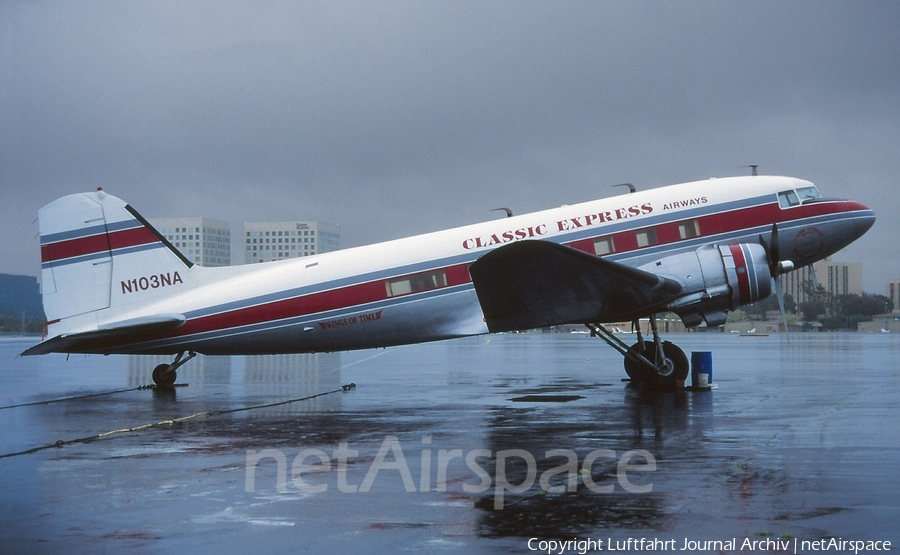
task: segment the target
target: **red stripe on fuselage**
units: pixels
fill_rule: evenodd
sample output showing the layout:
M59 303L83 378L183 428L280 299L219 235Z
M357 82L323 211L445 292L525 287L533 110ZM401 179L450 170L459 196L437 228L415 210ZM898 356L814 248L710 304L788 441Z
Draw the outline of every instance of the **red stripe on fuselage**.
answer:
M385 282L400 279L408 275L402 275L351 285L344 287L237 309L192 319L183 326L172 332L171 336L180 336L281 320L352 307L385 300L389 298ZM468 263L440 268L446 275L446 285L426 291L434 291L471 282L468 272ZM390 297L399 299L415 293ZM407 276L416 276L416 272Z
M696 220L699 226L700 236L691 239L695 240L756 227L769 226L774 222L781 223L813 217L844 213L855 210L868 210L862 204L839 201L823 201L782 210L775 202L698 216L686 217L673 213L672 220L648 226L639 226L612 233L603 233L600 227L596 236L566 243L569 246L595 255L594 242L600 238L612 238L614 246L613 254L621 254L683 241L679 232L679 224ZM646 247L638 247L636 233L646 229L655 229L657 242Z
M41 246L41 259L42 263L52 262L60 260L89 255L117 249L152 243L158 241L154 234L144 227L129 229L60 241Z
M382 279L344 287L237 309L192 319L179 329L171 333L170 337L185 336L212 331L281 320L354 307L388 299L385 283L404 276L393 276ZM678 224L687 221L698 220L701 235L694 239L768 225L775 221L779 222L843 212L847 209L840 203L824 202L782 210L774 203L760 205L690 218L680 218L654 225L658 241L655 246L676 243L682 240L678 233ZM740 269L738 276L741 299L745 301L750 300L750 284L743 250L733 244L732 249L736 264ZM639 226L631 229L613 234L617 254L639 250L634 239L635 232L645 227ZM447 287L471 282L467 263L442 268L447 274ZM566 243L572 247L594 255L594 242L597 238L609 236L600 227L595 237ZM623 248L627 241L619 239L629 235L634 245L629 248Z

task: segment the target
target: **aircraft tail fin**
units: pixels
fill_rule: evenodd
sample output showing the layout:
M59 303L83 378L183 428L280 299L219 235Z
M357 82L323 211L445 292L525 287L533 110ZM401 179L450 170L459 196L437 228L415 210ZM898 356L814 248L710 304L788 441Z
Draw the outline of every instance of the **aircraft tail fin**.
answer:
M98 189L96 192L70 195L52 202L39 211L41 242L43 303L49 326L70 319L81 321L81 316L95 314L99 320L99 311L122 308L133 302L144 302L191 284L193 263L182 255L139 214L123 201Z

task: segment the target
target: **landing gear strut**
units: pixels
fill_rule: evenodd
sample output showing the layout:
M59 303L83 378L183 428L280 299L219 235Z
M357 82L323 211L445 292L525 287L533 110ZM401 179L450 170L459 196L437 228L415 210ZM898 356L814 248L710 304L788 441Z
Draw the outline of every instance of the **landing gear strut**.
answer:
M155 367L152 373L152 378L155 384L159 387L172 387L177 379L177 374L176 370L181 366L196 356L196 352L190 351L185 357L185 351L181 351L176 357L174 361L170 364L161 364Z
M668 341L662 341L659 335L655 315L650 315L650 325L653 336L653 341L645 341L636 322L634 324L637 331L637 342L630 347L600 324L592 323L586 324L593 336L597 336L624 356L625 371L633 383L661 389L671 389L684 382L689 372L689 363L686 355L678 346Z

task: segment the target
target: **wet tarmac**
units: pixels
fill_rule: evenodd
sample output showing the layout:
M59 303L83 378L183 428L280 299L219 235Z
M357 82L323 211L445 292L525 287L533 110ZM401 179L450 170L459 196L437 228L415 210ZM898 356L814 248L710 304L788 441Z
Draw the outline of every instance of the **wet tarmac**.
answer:
M679 551L687 540L695 550L721 552L815 552L812 541L900 541L900 379L897 372L900 338L894 335L826 334L757 337L715 334L666 335L686 351L712 350L715 391L649 393L624 384L621 357L587 335L528 334L490 336L373 351L270 357L197 358L178 371L181 387L171 391L142 390L159 358L61 356L15 358L32 340L0 340L0 553L454 553L576 553L591 549L641 551L638 540L667 542L658 551ZM23 404L116 391L44 404ZM554 546L549 540L596 542Z

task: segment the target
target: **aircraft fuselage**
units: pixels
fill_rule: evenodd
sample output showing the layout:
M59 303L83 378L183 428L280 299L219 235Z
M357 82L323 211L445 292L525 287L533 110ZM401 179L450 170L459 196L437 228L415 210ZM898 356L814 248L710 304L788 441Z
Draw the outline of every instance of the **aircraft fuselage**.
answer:
M782 258L791 260L798 268L829 256L862 235L874 222L874 212L856 201L821 199L811 182L785 177L755 176L715 179L658 188L391 241L291 260L224 268L136 266L134 274L116 273L110 288L112 311L73 316L58 324L58 333L75 333L103 326L104 321L137 321L148 315L182 313L185 322L177 329L120 344L103 343L86 351L109 353L174 353L189 350L207 354L238 354L336 351L413 343L488 333L482 309L467 267L489 251L518 241L539 240L561 244L635 268L663 258L711 244L757 243L761 237L777 241ZM770 237L773 223L778 227L777 238Z

